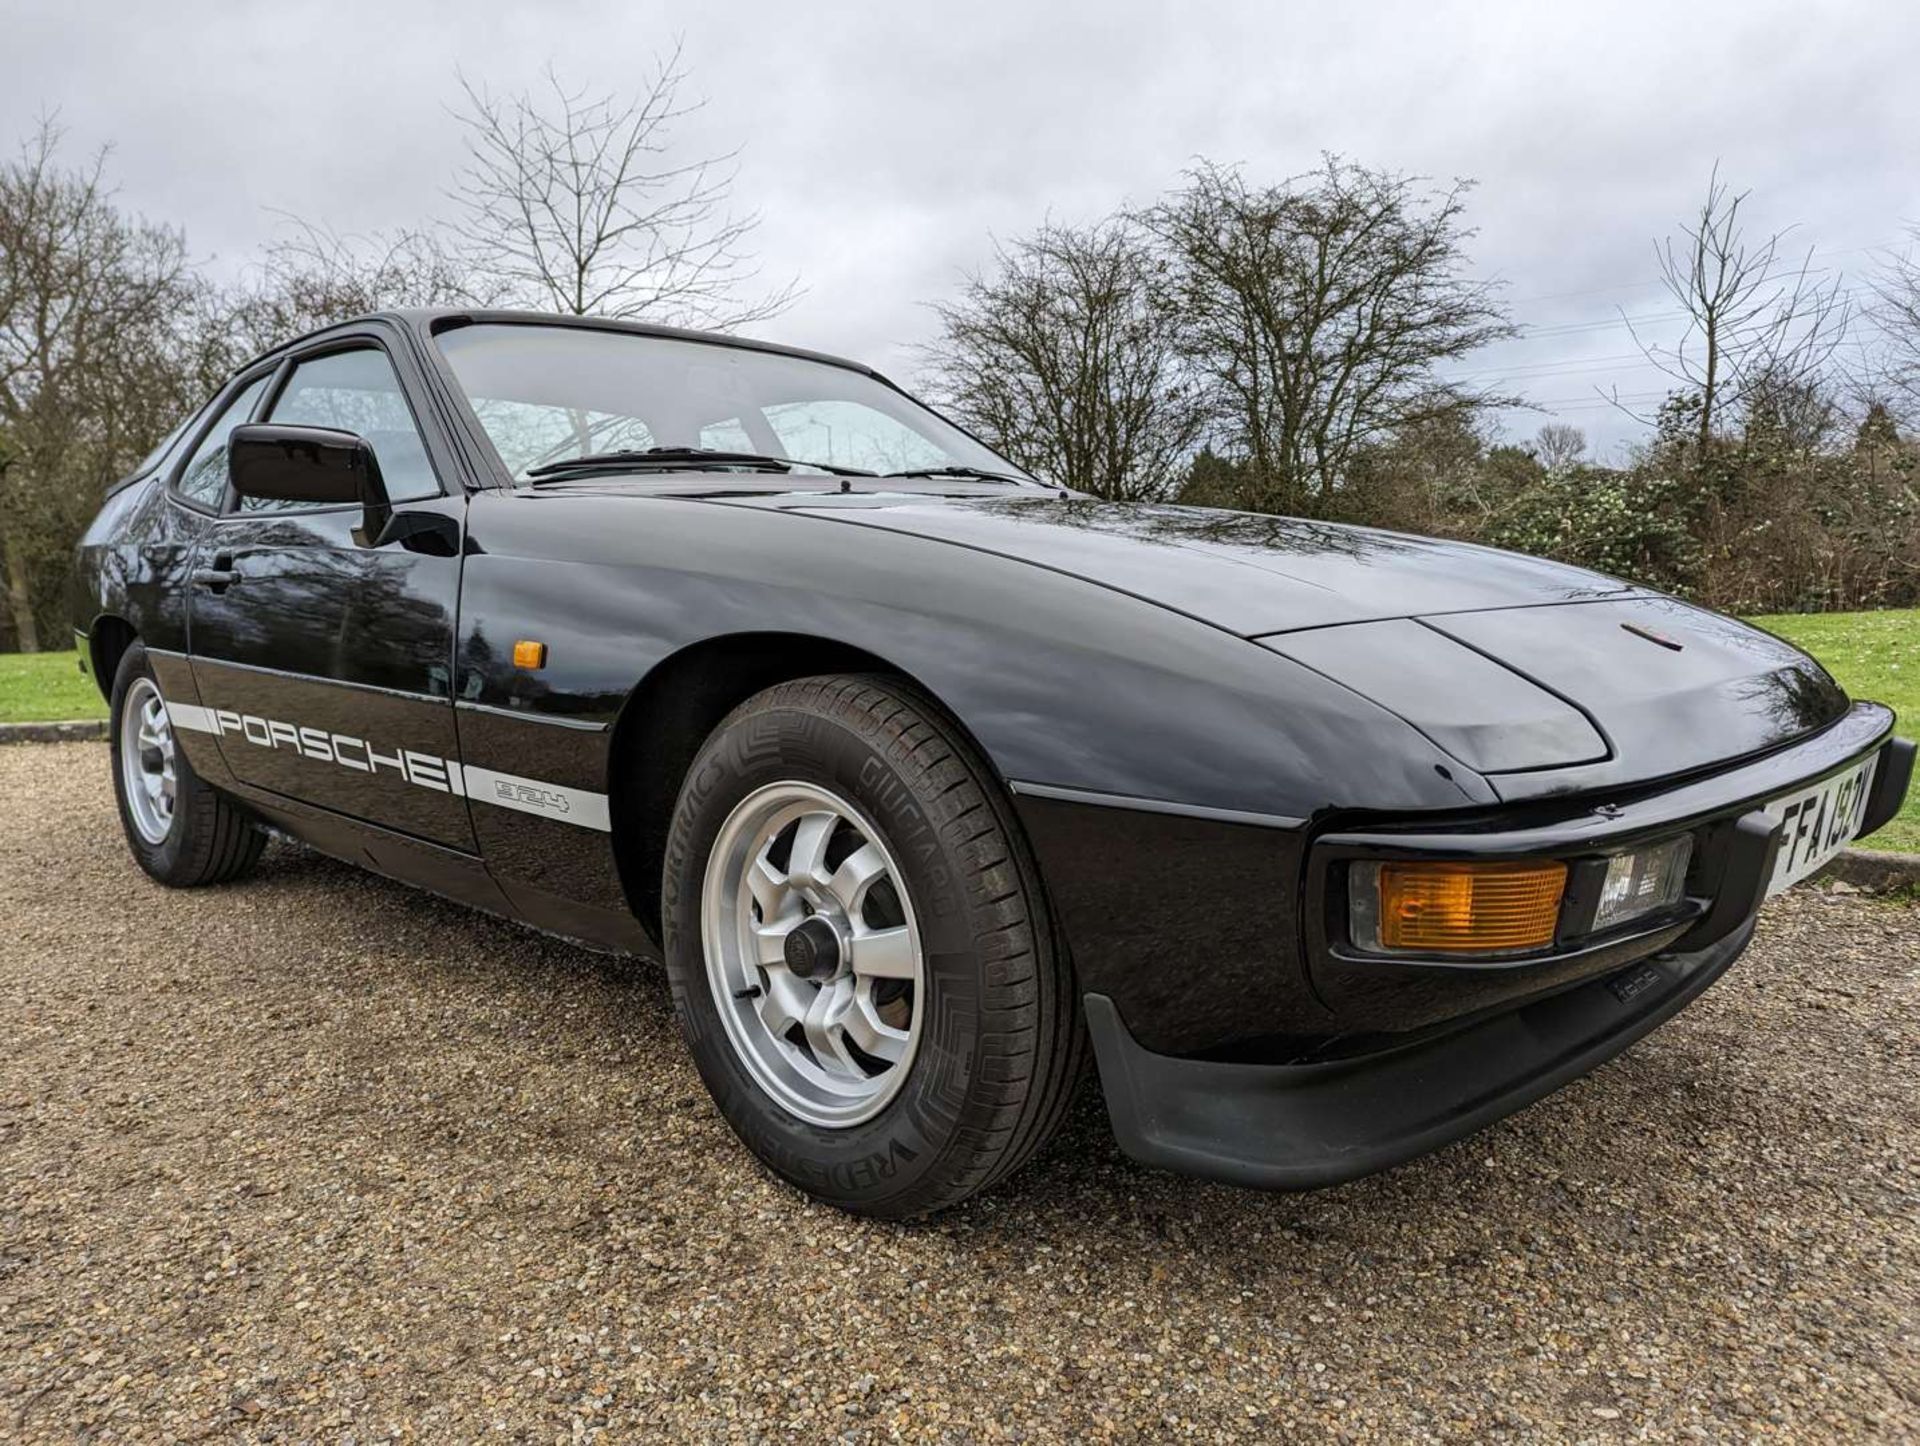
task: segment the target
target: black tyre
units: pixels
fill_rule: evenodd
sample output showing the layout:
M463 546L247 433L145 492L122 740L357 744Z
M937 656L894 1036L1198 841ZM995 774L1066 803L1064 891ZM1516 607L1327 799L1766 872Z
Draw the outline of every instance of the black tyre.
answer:
M1085 1059L1085 1034L1069 965L1051 934L1037 875L996 780L931 702L892 678L840 676L803 679L769 688L727 716L694 759L678 801L662 871L664 940L679 1025L710 1093L738 1136L772 1170L823 1201L885 1219L917 1216L957 1202L999 1181L1038 1151L1059 1125Z
M112 684L110 729L115 791L124 832L134 857L144 871L164 885L186 887L223 882L245 875L256 863L267 841L237 804L201 781L176 745L165 702L143 646L136 641L123 655Z

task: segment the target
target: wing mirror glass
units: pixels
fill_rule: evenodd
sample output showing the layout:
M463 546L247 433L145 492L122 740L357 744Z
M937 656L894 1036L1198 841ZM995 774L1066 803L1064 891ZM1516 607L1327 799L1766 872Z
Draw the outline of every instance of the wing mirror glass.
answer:
M391 516L391 507L375 453L366 439L347 431L294 425L256 424L237 427L230 434L227 451L229 476L238 496L310 505L360 504L366 513L356 537L364 545L377 545Z

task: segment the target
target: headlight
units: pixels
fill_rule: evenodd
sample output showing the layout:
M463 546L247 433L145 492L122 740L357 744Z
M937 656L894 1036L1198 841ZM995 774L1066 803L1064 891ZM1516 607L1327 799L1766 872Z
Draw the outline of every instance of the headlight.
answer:
M1598 933L1642 916L1672 907L1681 900L1692 849L1692 836L1686 835L1609 858L1591 928Z
M1496 955L1530 951L1553 943L1568 873L1567 863L1557 860L1512 861L1401 861L1354 864L1349 879L1350 924L1355 945L1375 953L1461 954Z

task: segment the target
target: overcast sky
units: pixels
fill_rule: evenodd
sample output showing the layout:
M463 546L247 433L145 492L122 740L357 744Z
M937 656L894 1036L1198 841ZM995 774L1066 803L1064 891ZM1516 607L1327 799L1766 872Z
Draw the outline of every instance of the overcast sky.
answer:
M1652 242L1696 204L1712 163L1752 196L1756 226L1784 226L1853 275L1920 218L1920 15L1909 0L1438 3L1050 4L971 0L958 4L721 3L282 0L259 4L0 1L0 138L23 136L41 109L57 109L76 152L109 141L123 201L185 229L195 254L223 269L245 266L285 210L349 233L416 223L447 209L441 192L459 158L456 67L498 91L534 83L546 62L595 89L633 85L677 35L705 109L679 132L688 156L744 146L736 198L765 213L756 244L769 275L798 275L807 294L762 334L859 357L908 380L933 325L928 310L992 245L1048 216L1077 222L1159 194L1195 156L1244 164L1253 177L1285 177L1332 149L1371 165L1480 183L1471 203L1476 270L1505 281L1516 318L1535 333L1473 362L1614 447L1635 429L1594 398L1597 385L1637 398L1658 388L1617 318L1670 312L1652 280ZM1520 415L1508 427L1526 435L1545 417Z

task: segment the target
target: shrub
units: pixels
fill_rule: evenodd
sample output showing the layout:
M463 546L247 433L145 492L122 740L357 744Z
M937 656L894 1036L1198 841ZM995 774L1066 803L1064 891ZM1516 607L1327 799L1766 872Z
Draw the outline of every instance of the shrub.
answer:
M1669 476L1578 468L1560 476L1547 476L1521 492L1491 518L1484 539L1499 546L1542 555L1686 595L1697 593L1702 561L1701 549L1694 535L1689 489Z

